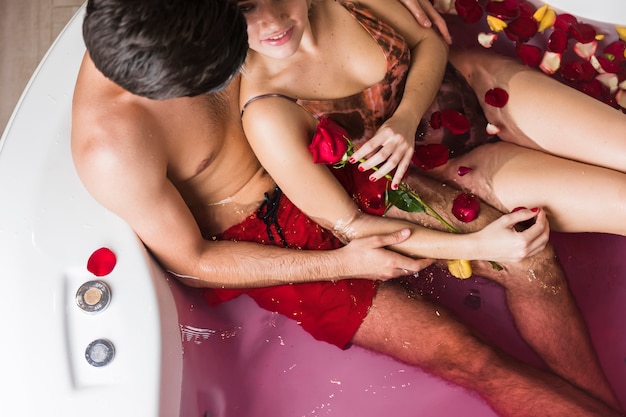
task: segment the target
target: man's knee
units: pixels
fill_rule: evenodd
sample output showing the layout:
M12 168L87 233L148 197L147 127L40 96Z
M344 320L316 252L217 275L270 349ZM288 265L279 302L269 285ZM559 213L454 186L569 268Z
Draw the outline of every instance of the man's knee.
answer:
M525 259L517 263L504 265L508 276L503 285L509 290L520 290L537 297L552 297L556 295L562 295L567 293L567 282L565 273L559 261L553 245L550 242L540 253Z

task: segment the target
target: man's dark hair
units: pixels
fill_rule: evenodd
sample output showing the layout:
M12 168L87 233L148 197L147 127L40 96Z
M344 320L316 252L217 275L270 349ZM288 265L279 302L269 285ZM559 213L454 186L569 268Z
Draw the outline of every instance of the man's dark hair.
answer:
M235 3L228 0L88 0L83 27L83 36L88 50L95 65L106 77L134 94L153 99L164 99L204 94L224 88L241 67L248 48L246 22Z

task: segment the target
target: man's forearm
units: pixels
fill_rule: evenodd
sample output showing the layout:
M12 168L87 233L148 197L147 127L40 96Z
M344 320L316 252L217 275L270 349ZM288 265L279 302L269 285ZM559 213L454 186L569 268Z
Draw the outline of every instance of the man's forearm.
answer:
M376 280L384 280L420 270L430 265L433 261L408 257L385 248L405 241L411 236L407 228L396 232L356 239L342 248L330 250L301 250L262 245L250 242L219 241L207 242L197 255L178 259L169 264L164 262L164 266L192 287L242 288L263 287L283 284L358 278Z
M170 271L183 280L188 285L196 287L231 288L248 288L274 286L284 284L317 281L328 281L338 279L346 274L344 266L334 251L308 251L293 249L288 249L248 242L220 241L207 244L211 248L198 257L192 268L184 268L181 272L176 268Z

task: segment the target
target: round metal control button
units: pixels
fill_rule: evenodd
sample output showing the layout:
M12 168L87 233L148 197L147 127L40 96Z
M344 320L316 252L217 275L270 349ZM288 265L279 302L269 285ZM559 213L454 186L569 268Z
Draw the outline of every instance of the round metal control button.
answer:
M87 347L85 351L85 358L89 364L95 367L100 367L108 365L114 358L115 354L115 348L113 344L109 340L105 339L97 339L90 343Z
M102 281L96 280L92 281L89 281L85 283L77 290L75 298L78 307L89 313L95 313L100 312L107 308L111 299L111 291L107 284Z

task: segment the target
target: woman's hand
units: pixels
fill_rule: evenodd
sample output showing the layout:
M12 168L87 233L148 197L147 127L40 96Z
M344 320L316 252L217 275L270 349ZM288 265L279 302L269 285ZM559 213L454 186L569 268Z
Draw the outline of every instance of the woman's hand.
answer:
M408 9L415 18L419 24L425 27L431 27L433 23L448 44L452 44L452 39L445 21L441 15L428 0L397 0L400 2Z
M363 171L367 171L375 167L379 167L370 176L370 181L376 181L389 174L395 169L391 185L391 189L397 189L398 185L402 180L408 169L415 150L415 134L416 128L413 123L405 123L402 118L393 116L383 123L374 136L359 148L352 156L351 162L355 163L364 160L359 166L359 170Z
M480 259L486 259L498 262L518 262L527 257L532 256L543 250L549 239L549 225L544 211L537 209L523 209L509 214L504 215L490 224L480 231L473 234L476 238L476 247L481 253ZM535 224L521 232L516 231L515 225L535 218Z

